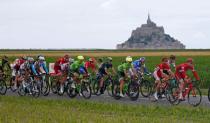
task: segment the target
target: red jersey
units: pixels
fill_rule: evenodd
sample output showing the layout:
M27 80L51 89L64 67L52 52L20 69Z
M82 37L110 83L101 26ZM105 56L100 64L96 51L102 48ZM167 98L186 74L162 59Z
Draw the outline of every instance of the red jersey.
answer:
M14 65L14 69L18 71L19 70L21 65L26 61L22 59L18 59L15 63Z
M179 65L176 67L176 76L180 79L184 79L185 78L187 74L185 73L189 70L191 70L194 76L198 81L199 79L198 75L194 68L194 66L187 63L184 63Z
M157 74L161 79L162 77L162 72L160 71L167 70L167 71L171 69L170 68L169 64L165 63L161 63L163 64L159 64L156 69L157 73Z
M86 69L90 69L94 71L95 71L96 67L95 64L88 61L86 62L85 63L85 67Z
M61 57L63 58L59 58L55 63L54 68L56 74L60 73L58 72L61 71L61 65L69 62L64 59L66 58Z

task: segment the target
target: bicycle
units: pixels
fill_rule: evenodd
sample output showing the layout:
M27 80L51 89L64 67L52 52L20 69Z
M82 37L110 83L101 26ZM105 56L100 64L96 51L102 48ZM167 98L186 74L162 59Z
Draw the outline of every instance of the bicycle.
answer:
M127 95L132 101L136 101L138 99L139 95L139 86L138 79L139 78L135 77L132 76L129 80L128 77L125 83L123 88L123 92L122 93ZM114 82L113 91L113 97L117 100L119 100L121 98L120 93L120 84L117 80L117 82Z
M113 80L111 75L108 75L106 79L104 80L101 92L100 91L101 87L100 89L100 81L98 77L96 80L97 81L94 81L93 89L93 93L98 96L102 94L101 93L103 94L106 90L108 94L108 95L112 97L113 95L113 84L114 80Z
M137 72L138 74L137 73L139 81L140 87L139 85L140 92L143 97L149 97L152 91L152 82L148 80L146 80L143 73L139 71ZM151 77L151 74L144 74L147 75L151 80L152 75Z
M74 98L75 97L79 94L80 94L86 99L90 99L92 94L91 83L90 76L89 75L85 75L84 74L83 79L81 79L80 83L75 82L71 76L70 79L67 81L69 81L67 85L67 93L70 98Z
M39 97L40 93L41 93L41 89L39 81L38 81L35 79L33 79L37 76L30 76L25 78L24 78L20 85L18 89L18 94L21 96L25 96L26 94L31 95L36 98Z
M190 80L187 82L185 82L184 87L185 85L184 91L183 89L182 96L185 98L187 96L188 103L193 106L195 107L199 105L200 104L202 99L202 95L200 90L197 84L197 81ZM179 98L180 90L178 86L175 89L175 86L172 90L171 88L171 93L168 94L170 94L169 96L169 100L170 98L169 102L174 105L178 105L181 101Z
M49 76L45 74L42 74L38 76L38 80L40 81L39 85L40 83L41 93L44 97L45 96L49 95L50 91L50 85L49 80Z

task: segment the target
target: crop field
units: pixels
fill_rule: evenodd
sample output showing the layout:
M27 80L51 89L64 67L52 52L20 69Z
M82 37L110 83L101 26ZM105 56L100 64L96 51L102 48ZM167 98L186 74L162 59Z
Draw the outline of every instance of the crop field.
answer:
M134 56L167 56L173 54L179 56L210 56L210 50L167 50L169 51L163 50L56 50L58 51L54 50L1 50L0 52L0 56L5 54L9 56L23 56L21 55L35 56L38 54L42 54L46 56L56 57L61 56L64 54L69 54L72 56L82 55L87 56L93 56L97 57L102 56L129 56L127 55Z

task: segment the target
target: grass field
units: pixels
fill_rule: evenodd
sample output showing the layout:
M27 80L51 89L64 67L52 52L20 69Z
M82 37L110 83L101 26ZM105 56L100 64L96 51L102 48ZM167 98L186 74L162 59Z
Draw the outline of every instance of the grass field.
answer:
M210 116L210 109L202 107L193 108L189 106L177 106L173 107L169 106L157 106L153 105L149 106L139 105L131 105L119 104L111 103L113 104L98 102L92 102L85 100L60 100L38 99L33 99L29 97L10 97L4 96L0 98L0 123L141 123L174 123L197 123L195 122L205 123L209 122Z

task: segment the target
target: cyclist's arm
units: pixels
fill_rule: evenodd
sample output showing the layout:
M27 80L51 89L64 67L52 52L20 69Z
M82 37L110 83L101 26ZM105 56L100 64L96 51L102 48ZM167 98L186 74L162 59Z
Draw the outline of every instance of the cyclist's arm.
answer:
M145 64L143 65L144 73L149 74L150 74L150 73L147 68Z
M34 74L37 75L38 75L37 71L35 70L35 66L33 65L31 65L31 69Z
M49 72L47 68L45 63L43 63L42 66L46 73L48 74Z

